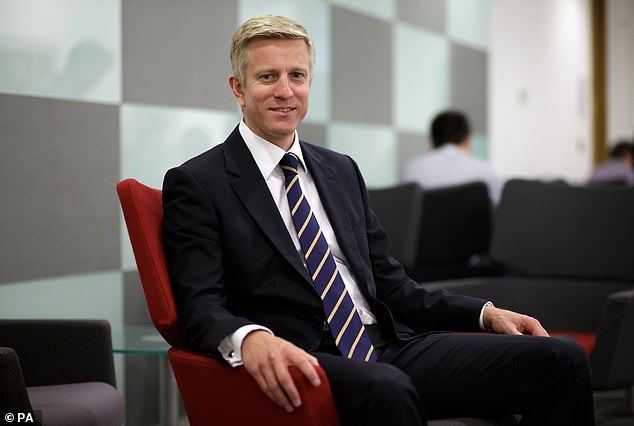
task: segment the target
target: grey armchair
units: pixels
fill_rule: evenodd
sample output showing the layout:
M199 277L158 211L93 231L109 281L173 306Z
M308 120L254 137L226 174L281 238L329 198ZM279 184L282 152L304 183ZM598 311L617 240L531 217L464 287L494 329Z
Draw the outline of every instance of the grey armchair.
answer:
M482 182L471 182L458 185L431 189L423 188L422 212L419 218L420 226L415 265L408 270L411 277L418 281L423 281L474 276L493 275L498 271L488 263L488 253L493 209L486 184Z
M108 321L94 320L0 320L0 413L32 413L41 426L120 426L124 419L124 401L116 387L110 328Z
M489 264L487 256L491 231L492 209L486 185L480 181L465 184L432 189L423 188L416 183L405 183L385 188L369 190L371 205L391 241L393 255L404 266L410 277L418 281L422 281L473 276L494 275L498 272L496 268Z
M407 269L414 267L416 261L420 229L420 218L422 210L422 189L417 183L405 183L399 185L383 188L372 189L368 191L372 208L390 238L393 256Z

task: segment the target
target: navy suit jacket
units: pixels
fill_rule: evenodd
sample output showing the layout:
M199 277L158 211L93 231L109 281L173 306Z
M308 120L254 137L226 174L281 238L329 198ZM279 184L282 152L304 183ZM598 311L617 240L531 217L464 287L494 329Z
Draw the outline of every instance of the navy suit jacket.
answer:
M277 335L308 351L316 350L321 340L324 318L321 302L261 174L236 126L225 142L167 172L163 187L164 224L163 237L175 299L178 307L182 336L186 345L194 350L219 356L217 348L220 341L241 326L255 323L268 327ZM326 212L357 283L387 339L408 339L417 330L446 329L477 330L479 314L485 301L439 291L429 292L408 277L401 266L390 254L390 244L369 204L367 192L359 169L350 157L300 141L306 165L313 177Z

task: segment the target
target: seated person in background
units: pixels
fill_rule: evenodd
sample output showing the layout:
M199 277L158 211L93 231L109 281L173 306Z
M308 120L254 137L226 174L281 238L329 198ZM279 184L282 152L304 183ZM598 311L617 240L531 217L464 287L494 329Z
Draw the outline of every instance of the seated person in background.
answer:
M634 185L634 144L625 140L619 140L610 151L609 159L597 167L592 174L589 180L589 184L604 185L612 184L619 185Z
M406 163L402 172L402 182L416 182L425 188L433 188L457 185L478 181L486 183L492 203L497 204L501 195L502 181L488 164L469 154L471 145L470 126L467 117L459 111L445 111L436 116L429 127L433 150Z
M317 364L326 372L342 426L422 426L433 416L491 416L520 413L523 426L594 426L589 359L580 345L550 338L537 319L496 307L484 300L426 289L406 275L403 268L390 254L390 243L368 203L368 196L359 168L350 157L300 140L297 130L307 111L315 55L313 44L304 27L286 17L264 16L247 20L232 38L230 87L243 112L242 120L224 142L166 173L163 188L163 240L180 321L181 336L188 348L217 357L229 366L245 369L269 398L290 413L302 403L288 366L296 366L313 386L320 386ZM476 330L487 329L497 334L435 332L430 330Z

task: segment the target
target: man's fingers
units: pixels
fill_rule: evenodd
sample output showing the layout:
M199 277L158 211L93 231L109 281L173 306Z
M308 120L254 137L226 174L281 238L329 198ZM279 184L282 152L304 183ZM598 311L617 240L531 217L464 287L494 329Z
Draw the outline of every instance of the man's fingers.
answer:
M284 396L289 400L293 407L297 407L301 406L301 398L294 382L288 368L288 364L285 359L276 358L272 360L273 362L273 368L278 386L279 390L284 393Z
M321 382L320 378L317 372L315 367L319 365L317 359L309 354L307 358L303 357L293 363L308 380L313 386L320 386Z
M249 333L242 344L243 359L245 367L269 398L291 413L294 407L301 407L301 397L292 376L289 371L289 366L296 366L313 386L319 386L321 381L315 367L319 364L316 358L290 343L265 332L256 332Z
M322 383L314 366L319 364L316 358L293 346L285 346L281 352L275 352L270 354L270 359L276 378L281 390L290 401L294 407L298 407L302 405L301 397L292 376L289 371L289 366L296 366L302 373L315 387Z
M548 333L543 327L539 321L533 318L529 317L526 323L525 327L526 331L532 335L537 336L549 337Z
M486 307L485 310L486 319L485 323L496 333L512 334L516 335L529 334L536 336L550 336L542 326L538 320L532 317L506 310L493 307Z
M275 402L289 412L292 412L294 403L292 403L280 382L275 366L272 368L267 368L263 369L263 373L265 384L265 388L263 389L268 396Z
M279 385L274 369L268 364L263 362L260 362L247 365L245 363L245 368L254 379L262 391L274 402L289 412L291 412L293 408L291 402Z

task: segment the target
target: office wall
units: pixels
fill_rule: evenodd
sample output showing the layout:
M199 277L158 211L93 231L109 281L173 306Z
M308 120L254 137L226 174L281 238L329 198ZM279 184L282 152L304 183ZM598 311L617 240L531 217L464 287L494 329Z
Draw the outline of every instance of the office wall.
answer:
M353 155L358 161L369 186L385 186L397 182L399 165L406 159L427 149L427 127L433 113L450 106L465 109L473 119L477 156L488 157L487 65L489 0L331 0L178 0L0 0L0 317L87 317L108 319L117 330L126 325L150 324L115 192L115 182L130 176L158 188L167 169L221 142L241 117L226 80L229 74L228 47L232 31L247 17L265 13L286 14L304 23L317 44L317 60L309 113L299 132L303 139ZM155 406L142 392L155 380L153 361L126 357L125 366L136 373L119 382L129 395L128 423L145 425ZM124 361L118 358L121 376Z
M630 0L607 0L606 5L607 33L607 67L606 71L607 77L607 131L608 143L613 143L620 138L634 138L634 77L634 26L634 3Z
M427 124L434 113L448 106L465 108L473 118L479 155L486 157L488 1L472 1L467 8L458 1L275 1L225 1L109 0L0 0L0 127L1 195L0 292L28 282L40 282L46 294L49 287L44 281L84 275L87 282L118 271L132 271L134 266L114 191L116 181L132 176L151 186L160 187L163 174L169 168L222 141L241 117L226 83L229 72L227 48L232 31L245 18L262 13L288 14L304 22L317 43L317 61L309 115L301 129L302 138L355 156L371 187L396 183L401 161L426 149ZM52 315L56 312L33 310L0 296L0 311L5 315ZM62 292L59 315L72 310ZM87 298L81 301L101 306L101 300ZM28 293L24 302L39 295Z
M504 177L524 177L549 179L560 178L579 183L588 177L592 166L592 130L590 24L589 0L538 0L534 1L514 0L491 0L489 71L490 103L489 125L491 162Z

